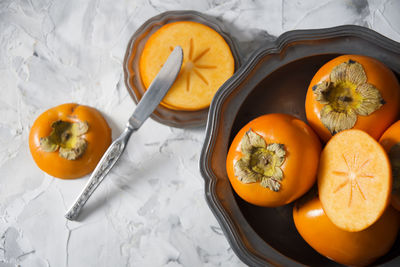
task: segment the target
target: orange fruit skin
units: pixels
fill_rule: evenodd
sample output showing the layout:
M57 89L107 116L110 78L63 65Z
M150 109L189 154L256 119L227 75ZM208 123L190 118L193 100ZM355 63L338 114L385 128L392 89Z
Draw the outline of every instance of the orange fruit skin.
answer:
M393 124L384 132L379 141L380 143L388 154L393 145L400 142L400 121L397 121L397 122ZM393 207L400 211L400 195L392 192L391 203Z
M204 109L209 106L214 95L221 85L234 74L235 66L235 62L230 48L223 37L213 29L203 24L191 21L179 21L166 24L160 28L150 36L146 43L140 56L139 67L141 79L145 88L148 88L155 77L175 46L181 46L184 52L183 62L179 75L161 103L165 107L169 109L178 110L192 111Z
M387 253L393 245L396 239L398 233L400 222L399 213L389 206L380 219L374 224L365 230L358 232L350 232L342 230L334 225L325 214L318 197L315 197L304 203L299 200L293 208L293 217L296 228L305 241L320 254L341 264L355 266L363 266L371 264L378 258Z
M400 85L392 71L378 60L366 56L356 55L344 55L333 59L321 67L314 76L310 84L307 92L305 106L307 119L309 124L321 138L326 143L332 136L328 129L322 123L320 119L320 112L324 105L317 102L313 93L312 87L320 82L328 80L332 69L336 66L351 59L360 63L363 67L367 77L367 82L373 84L379 91L386 103L379 109L368 116L358 116L357 121L353 128L362 130L368 133L374 138L378 140L382 134L396 119L399 113L400 93Z
M315 182L321 146L318 136L312 130L306 123L292 116L284 114L267 114L259 117L251 121L241 129L235 137L231 145L227 156L226 165L227 173L231 184L236 193L244 200L254 205L268 207L275 207L287 204L298 198L308 191ZM284 174L281 184L281 188L277 193L271 190L263 187L258 182L245 184L238 180L234 173L234 164L242 157L241 148L241 141L244 134L250 129L264 138L267 144L274 143L279 143L284 144L286 153L286 158L281 168Z
M93 171L99 161L111 143L111 130L106 121L99 111L91 107L72 103L67 103L52 108L44 112L36 119L31 128L29 136L29 146L31 154L35 162L40 169L52 176L64 179L69 179L81 177ZM40 147L40 138L48 136L52 130L51 124L57 120L61 120L69 122L87 121L89 125L89 129L87 133L83 135L88 144L85 153L79 158L75 160L68 160L59 156L58 151L52 152L45 152Z

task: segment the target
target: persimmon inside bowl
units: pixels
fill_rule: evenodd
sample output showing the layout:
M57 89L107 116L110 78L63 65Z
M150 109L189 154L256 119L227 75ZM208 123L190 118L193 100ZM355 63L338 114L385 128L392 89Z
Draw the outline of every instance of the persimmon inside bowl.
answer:
M359 54L373 57L381 61L393 71L399 80L400 74L400 44L386 38L369 29L357 26L342 26L328 29L296 31L285 33L272 44L267 44L252 55L249 59L219 91L211 104L205 142L201 156L200 165L201 172L205 180L205 192L208 203L236 254L247 264L251 266L279 265L286 266L338 266L340 265L322 256L308 245L298 233L294 225L292 214L293 204L272 208L257 207L242 200L233 190L229 182L225 168L227 152L233 139L242 127L255 118L268 113L283 113L290 114L306 122L305 109L306 93L311 80L318 69L331 59L344 54ZM374 264L400 264L400 238L396 242L389 253L377 260Z

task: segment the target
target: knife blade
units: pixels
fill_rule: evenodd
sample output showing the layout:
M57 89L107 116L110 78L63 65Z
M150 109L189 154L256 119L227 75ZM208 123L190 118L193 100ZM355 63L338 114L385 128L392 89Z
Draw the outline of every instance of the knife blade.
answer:
M132 133L138 130L147 118L148 118L164 97L174 82L179 73L183 59L183 52L181 46L176 46L141 99L135 109L133 113L129 119L125 129L121 135L113 142L104 154L91 175L88 182L83 190L71 207L65 215L68 220L76 220L81 210L89 198L118 160L124 151L127 143Z

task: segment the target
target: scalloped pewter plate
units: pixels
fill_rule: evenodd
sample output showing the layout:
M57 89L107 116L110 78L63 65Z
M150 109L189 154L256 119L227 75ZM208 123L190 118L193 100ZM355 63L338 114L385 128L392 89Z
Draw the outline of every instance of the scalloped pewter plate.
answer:
M241 59L237 47L235 43L227 32L224 25L214 17L195 11L184 11L168 11L151 18L144 23L133 35L128 43L123 65L125 85L129 93L136 104L139 102L145 91L145 87L142 82L139 73L139 59L145 44L149 37L162 26L169 23L179 21L194 21L208 26L218 32L225 40L231 49L232 54L235 62L235 72L241 64ZM159 122L169 126L184 128L195 127L202 126L206 124L209 108L196 111L185 111L168 109L160 104L155 110L150 117Z
M205 139L200 160L200 169L205 182L205 194L209 206L219 222L232 248L241 260L251 266L279 265L288 266L338 266L338 264L318 254L300 236L295 228L292 217L292 204L277 208L267 208L257 207L247 203L238 197L230 186L225 167L228 148L237 132L250 120L267 113L284 113L291 114L306 121L304 106L306 92L310 81L315 73L324 63L341 54L361 54L376 58L391 68L399 80L400 74L400 44L364 27L347 25L327 29L290 31L282 35L272 44L268 44L254 53L249 59L220 89L215 96L210 107ZM391 251L374 264L400 265L400 239L398 238Z

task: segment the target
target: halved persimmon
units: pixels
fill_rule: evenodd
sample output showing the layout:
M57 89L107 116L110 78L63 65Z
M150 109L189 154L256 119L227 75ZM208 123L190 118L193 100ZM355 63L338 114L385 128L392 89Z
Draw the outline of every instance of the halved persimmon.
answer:
M382 214L389 203L392 184L391 169L388 157L382 146L373 138L363 131L354 129L343 131L333 136L322 151L319 164L318 175L318 181L319 197L326 214L335 225L343 230L355 232L365 229L374 223Z
M380 139L380 143L388 154L392 169L393 184L392 193L391 203L396 210L400 210L400 121L399 121L390 126L384 133Z
M93 171L99 161L111 143L111 130L106 121L99 111L91 107L73 103L69 103L54 107L44 112L36 119L31 128L29 136L29 143L30 151L34 160L40 169L49 174L56 177L66 179L77 178L85 175Z
M381 62L373 58L357 55L344 55L333 59L321 67L315 75L310 84L307 93L305 106L308 123L325 142L329 140L335 133L348 129L359 129L365 131L378 141L382 134L395 120L399 113L400 97L400 85L392 71Z
M298 201L293 208L293 217L296 228L305 241L320 254L341 264L355 266L365 266L371 264L378 258L384 255L390 250L394 243L398 233L400 222L399 213L389 206L380 218L372 225L363 231L355 232L349 232L341 229L334 225L325 213L317 196L307 195Z
M175 46L181 46L184 52L183 63L179 75L171 88L164 98L161 104L168 108L178 110L198 110L206 108L209 106L214 95L220 86L234 73L235 65L234 59L229 46L221 35L211 28L203 24L191 21L179 21L166 24L152 34L147 41L140 57L139 66L141 78L145 87L148 88L171 52Z
M242 128L235 137L231 145L227 156L226 165L227 173L232 187L241 198L248 202L258 206L273 207L280 206L291 202L298 198L309 190L316 180L316 175L321 147L318 137L306 123L292 116L284 114L268 114L254 119Z

